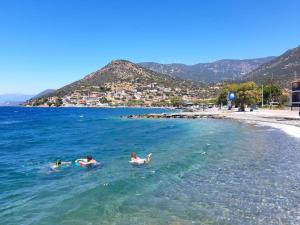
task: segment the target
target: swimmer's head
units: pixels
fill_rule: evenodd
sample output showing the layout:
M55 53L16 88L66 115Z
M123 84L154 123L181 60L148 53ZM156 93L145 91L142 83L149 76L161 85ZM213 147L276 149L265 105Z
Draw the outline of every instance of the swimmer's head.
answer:
M59 159L56 163L57 166L60 166L61 165L61 161Z
M137 158L137 157L136 153L132 152L131 154L131 158Z
M91 161L93 159L91 155L88 155L87 158L88 161Z

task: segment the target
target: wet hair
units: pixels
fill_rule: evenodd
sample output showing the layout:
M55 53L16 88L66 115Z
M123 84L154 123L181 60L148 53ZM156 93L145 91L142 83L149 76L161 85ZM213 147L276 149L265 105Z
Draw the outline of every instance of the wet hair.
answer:
M132 152L131 154L131 158L137 158L137 157L136 153Z
M57 167L58 166L62 164L60 160L59 159L56 163Z
M93 159L91 155L88 155L87 158L88 161L91 161Z

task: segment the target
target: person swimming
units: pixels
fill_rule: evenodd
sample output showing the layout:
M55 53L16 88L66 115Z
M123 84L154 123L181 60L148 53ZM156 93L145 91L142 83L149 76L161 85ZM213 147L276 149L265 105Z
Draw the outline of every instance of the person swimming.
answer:
M152 157L152 153L148 154L146 158L146 159L139 158L136 154L137 153L132 152L131 155L131 161L130 159L129 163L140 165L144 164L148 164L151 161Z
M92 166L99 165L100 163L93 159L94 158L90 155L89 154L86 158L80 159L75 160L75 165L82 166L80 167L87 166Z
M93 165L98 163L96 160L95 161L91 155L89 155L85 158L87 158L87 164Z
M57 169L62 166L67 166L71 165L71 162L63 162L59 160L55 161L57 162L51 164L50 167L50 168L54 170Z

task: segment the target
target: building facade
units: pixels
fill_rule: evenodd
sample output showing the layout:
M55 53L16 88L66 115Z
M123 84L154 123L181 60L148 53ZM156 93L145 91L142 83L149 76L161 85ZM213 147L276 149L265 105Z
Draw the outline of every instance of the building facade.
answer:
M300 107L300 80L297 80L292 82L292 96L291 101L292 99L291 106L294 107Z

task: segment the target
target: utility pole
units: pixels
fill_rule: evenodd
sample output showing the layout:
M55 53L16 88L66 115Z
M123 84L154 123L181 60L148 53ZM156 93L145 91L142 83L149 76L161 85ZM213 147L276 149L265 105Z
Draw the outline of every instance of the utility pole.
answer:
M204 103L205 94L203 92L202 99L202 109L204 112L205 108ZM205 88L204 91L206 91Z
M291 88L292 92L291 90L290 98L291 110L293 110L293 102L292 97L293 99L292 95L293 97L293 85ZM297 72L295 69L294 74L294 81L298 80L297 79ZM300 114L300 109L299 111L299 116Z
M273 98L272 94L273 88L273 71L272 74L271 82L270 95L270 99L271 103L270 101L271 105L271 109L273 109L273 102L272 98Z
M264 103L263 92L263 83L262 86L262 96L261 94L262 102L262 109L264 107Z

